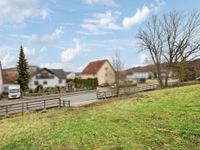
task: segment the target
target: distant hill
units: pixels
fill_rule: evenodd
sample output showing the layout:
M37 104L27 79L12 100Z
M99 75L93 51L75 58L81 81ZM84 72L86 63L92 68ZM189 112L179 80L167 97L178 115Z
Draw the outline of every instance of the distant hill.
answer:
M16 82L18 76L17 69L16 67L12 67L14 68L10 68L2 69L3 76L3 80L4 84L11 84ZM30 65L28 70L30 74L30 75L37 71L39 68L38 66L32 66Z
M134 72L150 72L154 73L157 72L155 65L151 64L152 65L141 66L129 68L125 70L124 70L128 75L133 73ZM191 69L192 67L195 72L196 76L200 76L200 58L196 59L192 61L187 61L185 65L186 65L186 67L190 69ZM165 72L165 64L162 64L161 68L162 68L161 72ZM175 72L179 71L175 69L174 72Z

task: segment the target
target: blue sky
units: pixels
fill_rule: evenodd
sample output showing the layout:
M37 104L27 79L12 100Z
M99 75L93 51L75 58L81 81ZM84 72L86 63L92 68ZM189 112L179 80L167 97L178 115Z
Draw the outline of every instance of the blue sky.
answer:
M0 59L4 68L16 66L20 45L23 45L28 61L30 65L37 65L41 67L58 68L62 68L67 71L81 71L86 64L90 61L93 60L106 58L111 59L114 55L116 51L120 51L121 56L125 63L125 68L145 64L149 54L141 52L139 54L138 51L136 36L139 28L143 26L146 20L152 15L165 13L175 9L181 11L190 11L200 8L200 0L0 0Z

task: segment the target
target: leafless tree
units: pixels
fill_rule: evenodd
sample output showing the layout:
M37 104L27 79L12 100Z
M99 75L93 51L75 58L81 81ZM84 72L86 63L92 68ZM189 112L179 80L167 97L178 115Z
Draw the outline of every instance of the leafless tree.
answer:
M200 49L200 42L199 44L200 36L200 12L196 11L194 11L191 13L187 14L175 11L174 11L167 14L164 14L162 18L164 35L165 43L165 50L163 54L163 56L166 62L167 66L167 72L165 80L165 84L167 87L167 83L170 71L173 70L174 65L180 64L178 65L183 65L185 61L188 61L195 58L199 55L198 53Z
M158 78L161 86L163 86L163 79L160 74L161 70L161 64L164 64L166 72L165 78L165 87L168 83L169 74L177 64L181 64L186 61L193 59L199 56L200 48L200 11L194 11L191 13L187 13L174 11L168 13L161 16L153 16L146 24L145 28L140 30L138 36L140 46L143 50L147 50L150 54L157 69L158 74Z
M122 73L122 69L124 68L124 63L122 59L119 51L116 51L114 56L112 58L112 64L115 70L115 79L117 94L118 97L119 93L119 89L120 87L119 88L120 82L119 84Z
M163 41L163 35L164 33L162 29L161 24L158 17L157 16L153 16L146 24L145 28L140 30L138 35L137 36L140 42L139 41L139 45L142 50L146 50L149 51L149 52L154 64L155 64L158 76L158 79L161 87L163 87L163 84L161 75L161 71L162 57L164 44Z

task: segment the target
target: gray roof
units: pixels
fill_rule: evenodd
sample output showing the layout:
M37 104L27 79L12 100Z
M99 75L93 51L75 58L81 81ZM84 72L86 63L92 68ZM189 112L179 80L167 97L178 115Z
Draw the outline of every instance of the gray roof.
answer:
M48 69L59 78L61 79L65 79L66 78L65 71L64 73L63 69Z
M37 74L44 70L46 70L51 73L58 77L60 79L66 79L66 76L64 71L62 70L64 69L52 69L42 68L40 69L39 69L30 76L30 78L31 78Z

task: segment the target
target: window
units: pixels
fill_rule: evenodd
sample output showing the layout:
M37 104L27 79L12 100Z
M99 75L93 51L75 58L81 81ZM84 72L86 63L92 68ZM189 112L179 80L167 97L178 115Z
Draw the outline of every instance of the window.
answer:
M105 73L106 78L107 77L107 73Z
M108 68L108 67L106 67L105 69L107 72Z
M42 72L36 75L36 79L53 79L54 77L54 75L45 71Z
M39 84L38 81L34 81L34 84L37 85Z
M47 81L44 81L43 84L46 85L47 85Z

